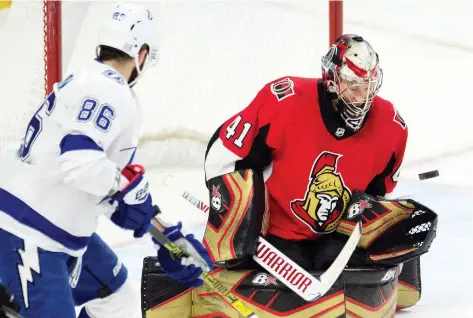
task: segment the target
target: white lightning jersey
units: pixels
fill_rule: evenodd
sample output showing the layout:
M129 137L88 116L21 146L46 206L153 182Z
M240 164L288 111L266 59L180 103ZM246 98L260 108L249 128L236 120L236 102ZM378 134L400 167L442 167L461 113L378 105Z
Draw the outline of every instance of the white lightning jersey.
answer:
M138 144L139 134L142 118L137 101L126 81L111 67L94 60L81 71L70 75L62 82L56 85L54 91L50 94L32 117L26 130L24 140L13 147L7 147L16 151L4 151L0 160L0 227L21 238L34 240L40 247L47 250L64 252L77 256L85 251L89 238L96 229L98 218L101 214L111 215L114 209L105 198L123 185L124 180L120 180L120 170L132 160Z

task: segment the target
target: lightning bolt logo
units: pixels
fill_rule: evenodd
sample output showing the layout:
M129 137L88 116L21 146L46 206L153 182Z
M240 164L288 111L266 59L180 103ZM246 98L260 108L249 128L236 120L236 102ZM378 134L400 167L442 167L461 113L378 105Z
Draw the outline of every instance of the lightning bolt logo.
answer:
M20 278L21 283L24 302L26 308L29 308L29 303L27 286L28 282L33 283L32 269L33 270L40 275L40 268L38 251L36 246L29 244L25 241L25 245L24 250L19 249L18 252L22 260L22 264L18 264L18 270Z

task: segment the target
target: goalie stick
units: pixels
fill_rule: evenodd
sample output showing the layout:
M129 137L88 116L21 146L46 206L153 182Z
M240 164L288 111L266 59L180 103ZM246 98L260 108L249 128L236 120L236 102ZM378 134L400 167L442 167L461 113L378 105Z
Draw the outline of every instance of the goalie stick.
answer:
M251 318L258 318L258 316L249 308L234 294L230 291L221 283L216 279L208 272L202 272L202 278L205 283L225 300L234 308L244 317ZM171 252L178 257L183 257L184 253L181 248L171 241L167 236L163 234L164 228L156 219L152 219L152 225L153 225L150 229L149 233L160 243L167 249Z
M351 257L361 237L361 223L358 222L345 245L335 260L327 270L318 278L313 276L273 246L262 237L258 237L258 250L257 254L253 256L253 259L275 277L306 301L314 301L326 294L338 278ZM209 207L204 201L197 198L188 191L181 191L181 196L195 207L204 212L208 211ZM171 185L166 182L167 187Z

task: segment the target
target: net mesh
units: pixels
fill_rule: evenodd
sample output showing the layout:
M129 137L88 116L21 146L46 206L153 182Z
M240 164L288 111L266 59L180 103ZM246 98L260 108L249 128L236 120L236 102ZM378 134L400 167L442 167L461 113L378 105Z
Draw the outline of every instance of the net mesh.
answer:
M158 26L156 31L160 46L160 64L137 84L136 89L146 114L143 130L142 149L137 157L156 165L201 165L204 154L202 145L222 122L248 103L264 83L281 76L290 75L305 77L320 77L320 56L326 52L328 40L328 2L308 0L283 0L225 1L195 0L189 1L156 0L152 1L134 1L147 7L152 11ZM469 36L471 21L468 14L471 6L469 0L459 0L447 10L440 2L427 6L413 6L410 0L397 1L371 1L369 6L360 6L357 1L344 1L345 25L346 32L362 34L379 52L386 79L379 95L393 102L409 125L409 140L403 167L422 165L439 157L452 157L459 154L469 155L473 138L471 134L458 134L454 139L442 129L430 129L433 122L457 122L456 127L468 126L473 113L473 107L462 107L460 117L454 112L432 112L432 105L465 105L462 94L451 94L449 90L432 90L424 78L436 78L439 69L449 69L453 78L468 78L473 71L471 60L471 46L463 40ZM43 2L35 0L12 1L11 9L0 10L0 38L2 45L1 67L3 79L0 89L1 124L0 146L23 135L25 123L39 104L44 92L44 26ZM63 68L65 72L80 68L82 62L94 57L98 27L114 1L63 1ZM413 78L411 85L429 93L404 92L405 69L411 63L423 77ZM421 16L422 23L399 23L399 16ZM469 81L456 81L456 91L468 91L471 85ZM438 25L439 17L449 22L449 29ZM451 68L450 57L455 56L455 62L463 67ZM423 63L417 63L413 56L422 56ZM399 61L407 61L404 68L399 67Z
M136 160L148 167L156 167L173 165L202 166L206 145L211 135L223 121L248 104L257 92L266 82L285 75L318 76L320 56L327 48L328 32L307 32L307 30L327 30L328 4L321 6L308 1L244 1L220 2L197 0L180 2L170 1L136 1L152 10L157 26L156 35L160 49L160 60L158 66L147 73L138 83L135 89L145 113L145 119ZM11 43L11 47L3 52L0 67L8 72L8 80L0 88L0 106L3 111L1 145L23 137L26 124L44 97L45 77L45 51L44 41L48 41L45 31L43 1L15 1L9 11L5 25L0 31L0 43ZM113 6L113 2L63 1L62 6L63 35L62 42L64 74L80 69L81 65L94 57L100 22Z
M43 14L43 1L24 2L18 1L13 1L10 9L1 10L3 25L0 30L0 43L5 44L2 48L2 55L0 61L0 67L3 80L0 86L0 107L1 111L0 122L1 131L0 138L0 145L5 145L22 137L31 114L38 106L45 93L44 41Z

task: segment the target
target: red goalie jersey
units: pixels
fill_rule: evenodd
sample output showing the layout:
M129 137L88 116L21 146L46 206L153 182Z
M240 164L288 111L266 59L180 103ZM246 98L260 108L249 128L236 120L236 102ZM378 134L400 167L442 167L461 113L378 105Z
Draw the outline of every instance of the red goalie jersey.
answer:
M321 79L286 77L267 84L247 107L224 123L213 136L207 149L205 167L207 180L237 170L250 168L263 173L269 197L269 233L290 240L315 239L318 235L334 231L351 198L352 190L360 190L369 194L383 196L392 191L396 184L407 141L407 126L391 103L377 96L373 100L370 110L361 128L355 132L349 129L336 113L326 93Z

